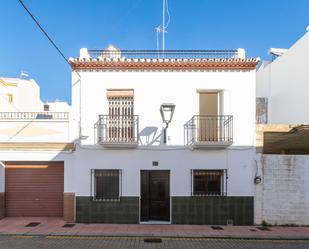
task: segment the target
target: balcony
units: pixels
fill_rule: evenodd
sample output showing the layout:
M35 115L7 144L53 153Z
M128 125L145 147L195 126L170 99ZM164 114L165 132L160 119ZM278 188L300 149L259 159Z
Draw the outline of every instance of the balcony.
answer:
M68 120L69 118L69 113L67 112L0 112L0 121L19 120L33 120L31 121L40 120Z
M0 142L9 143L63 143L70 142L69 132L70 128L69 117L69 112L0 112Z
M99 115L99 120L96 125L97 131L98 143L107 148L135 148L138 146L139 136L138 126L139 122L137 115L119 115L115 116L107 115Z
M233 116L229 115L223 115L207 116L195 115L184 125L185 137L185 145L190 146L193 148L200 149L206 148L221 149L225 148L229 146L233 143Z

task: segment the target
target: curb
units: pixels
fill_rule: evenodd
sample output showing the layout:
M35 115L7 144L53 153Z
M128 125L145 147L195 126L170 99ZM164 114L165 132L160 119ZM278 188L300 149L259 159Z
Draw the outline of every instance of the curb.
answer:
M224 235L220 236L194 235L189 236L173 235L148 234L117 234L119 235L111 234L74 234L52 233L47 234L31 233L0 233L0 237L46 237L50 237L50 239L57 239L57 237L60 239L68 239L81 238L88 239L86 238L109 239L113 239L117 238L122 239L130 239L135 238L139 239L150 238L160 238L168 240L178 239L191 240L189 239L195 240L199 239L201 240L205 239L222 240L226 239L231 240L270 240L277 241L281 240L288 241L309 241L309 237L305 236L290 237L286 236L242 236Z

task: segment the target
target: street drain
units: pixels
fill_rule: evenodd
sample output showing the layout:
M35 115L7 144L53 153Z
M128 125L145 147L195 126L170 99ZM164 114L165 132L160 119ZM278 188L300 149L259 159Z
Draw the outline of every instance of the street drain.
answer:
M263 227L255 227L258 229L262 231L270 231L272 230L267 227L261 226Z
M41 224L38 222L32 222L28 223L25 227L35 227Z
M162 239L160 238L144 238L144 242L147 243L162 243Z
M71 228L75 226L75 224L73 223L67 223L62 226L64 228Z
M220 226L212 226L210 227L214 230L225 230Z

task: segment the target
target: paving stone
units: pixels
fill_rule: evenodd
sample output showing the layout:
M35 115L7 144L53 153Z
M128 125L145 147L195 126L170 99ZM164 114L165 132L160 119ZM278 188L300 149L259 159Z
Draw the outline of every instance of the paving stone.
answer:
M305 241L263 240L264 241L255 240L233 239L234 240L226 239L214 239L194 238L190 239L184 238L163 238L161 244L160 242L150 243L145 243L143 238L125 237L120 238L112 237L108 237L104 238L100 237L49 237L15 236L0 236L0 248L11 249L39 249L43 248L46 249L72 249L70 248L79 249L97 249L101 248L116 249L136 249L140 248L151 249L166 249L164 248L173 249L200 249L204 248L221 249L274 249L272 248L281 249L304 249L309 248L309 241Z

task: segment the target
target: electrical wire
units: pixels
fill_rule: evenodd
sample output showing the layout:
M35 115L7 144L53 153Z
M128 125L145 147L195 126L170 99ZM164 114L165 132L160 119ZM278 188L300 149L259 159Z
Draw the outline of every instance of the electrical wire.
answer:
M73 71L73 69L68 59L56 44L44 29L37 19L34 16L30 11L26 5L24 4L23 0L18 0L19 2L29 15L38 27L49 41L52 45L57 51L60 55L66 62L70 67ZM76 71L75 71L79 78L81 79L81 75Z
M132 5L131 8L129 8L125 14L119 16L121 16L120 20L119 18L115 24L114 22L112 29L109 30L109 31L117 29L119 25L131 15L132 11L133 11L141 4L143 0L134 0L135 4Z
M68 60L66 56L63 54L59 48L48 34L41 25L38 21L30 11L27 7L22 0L18 0L19 2L29 15L39 28L50 42L53 46L58 52L61 56L70 66L71 68L71 65Z
M76 73L80 80L80 92L81 90L81 86L82 78L78 71L74 71L68 59L56 44L44 29L37 19L34 16L27 7L22 0L18 0L19 2L29 15L35 23L52 45L57 51L60 55L66 62L75 73ZM81 122L81 109L80 112L80 116L79 125ZM80 95L80 106L81 104L81 93ZM82 127L78 128L81 129L81 128Z

